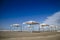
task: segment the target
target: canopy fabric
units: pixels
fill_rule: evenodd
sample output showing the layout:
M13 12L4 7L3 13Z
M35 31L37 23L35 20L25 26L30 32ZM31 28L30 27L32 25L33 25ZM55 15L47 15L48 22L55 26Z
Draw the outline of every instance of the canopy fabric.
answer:
M15 27L19 27L21 25L19 24L13 24L9 26Z
M47 24L39 24L43 27L46 26L50 26Z
M24 22L24 24L31 24L29 25L33 24L31 25L36 24L40 24L38 22L34 21L26 21L28 22Z

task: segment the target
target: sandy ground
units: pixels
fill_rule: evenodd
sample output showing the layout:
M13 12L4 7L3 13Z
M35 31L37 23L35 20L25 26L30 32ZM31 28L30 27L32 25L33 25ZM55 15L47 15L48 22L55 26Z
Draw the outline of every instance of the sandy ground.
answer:
M4 32L0 31L0 40L60 40L60 32L45 32L35 33L23 32L12 32L6 31Z

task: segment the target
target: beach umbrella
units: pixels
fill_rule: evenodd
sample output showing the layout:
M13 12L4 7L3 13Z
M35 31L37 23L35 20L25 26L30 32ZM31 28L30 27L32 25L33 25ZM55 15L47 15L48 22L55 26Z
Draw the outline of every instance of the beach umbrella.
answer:
M24 22L23 24L27 24L31 26L28 28L32 28L31 24L32 25L40 24L38 22L34 21L26 21L28 22ZM31 30L31 32L32 32L32 31Z
M16 28L15 27L17 28L20 27L20 24L13 24L9 26ZM22 30L21 29L21 31L22 31Z
M40 24L40 25L43 29L44 32L44 27L46 26L50 26L47 24Z

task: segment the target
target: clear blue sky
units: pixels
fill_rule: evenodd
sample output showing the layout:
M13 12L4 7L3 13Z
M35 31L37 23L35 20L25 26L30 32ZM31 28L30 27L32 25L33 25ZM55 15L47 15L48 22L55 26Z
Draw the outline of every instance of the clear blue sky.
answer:
M14 23L18 23L21 24L26 21L33 20L39 22L43 22L46 18L47 17L58 11L60 11L60 0L0 0L0 4L1 8L0 6L1 11L0 16L0 29L9 29L10 25Z

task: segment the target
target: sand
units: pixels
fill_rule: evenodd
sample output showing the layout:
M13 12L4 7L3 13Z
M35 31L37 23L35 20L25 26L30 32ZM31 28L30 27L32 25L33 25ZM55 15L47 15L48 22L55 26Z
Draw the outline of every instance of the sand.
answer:
M38 33L34 32L33 33L27 32L18 32L14 31L16 32L12 31L13 32L7 31L0 31L0 40L60 40L60 32L39 32L41 33L37 32Z

